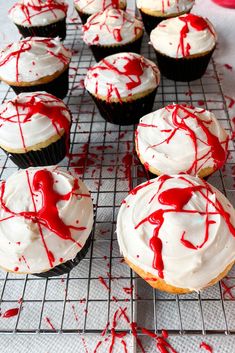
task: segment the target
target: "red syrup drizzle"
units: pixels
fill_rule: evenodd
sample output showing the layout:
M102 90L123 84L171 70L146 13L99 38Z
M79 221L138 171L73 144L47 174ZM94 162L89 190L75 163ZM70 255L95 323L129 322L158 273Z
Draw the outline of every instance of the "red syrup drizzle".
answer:
M95 94L99 94L99 75L96 70L106 71L107 70L112 72L118 75L127 77L130 81L126 83L126 90L130 91L142 84L141 76L144 74L144 69L151 67L154 72L156 69L141 56L136 56L130 52L128 56L120 56L113 60L113 63L110 63L108 60L104 59L99 63L92 67L88 71L88 75L96 79L95 87L96 85ZM110 102L113 92L119 100L122 104L121 96L117 88L113 84L107 83L107 101ZM125 60L127 62L123 66L122 72L118 67L118 63L119 59L121 61ZM158 83L158 76L156 71L156 83ZM135 78L134 80L133 75Z
M210 225L215 223L215 221L210 220L208 216L219 214L225 221L233 237L235 237L235 229L230 220L230 216L223 208L222 204L217 200L214 202L209 199L209 194L214 194L209 185L203 181L203 185L195 186L188 180L182 176L178 178L188 183L190 186L183 188L174 188L168 189L160 193L160 190L167 180L173 178L164 175L158 179L160 181L160 185L155 195L151 199L149 203L153 201L154 198L157 194L159 203L166 206L171 206L167 209L159 209L140 221L135 227L136 230L141 225L147 222L155 226L149 245L153 252L154 253L153 266L158 272L159 278L164 278L164 265L162 255L162 241L159 237L159 233L164 222L165 214L173 212L178 213L198 214L201 216L205 216L205 231L203 243L197 245L193 244L189 240L185 239L186 231L183 232L181 239L182 245L192 250L197 250L203 247L209 238L209 229ZM183 208L189 202L195 192L199 192L201 197L206 201L206 207L205 211L192 210L192 209L187 210ZM209 204L213 207L214 211L208 211ZM147 184L141 186L146 186Z
M184 106L177 104L172 105L168 105L165 109L171 114L171 119L173 124L173 128L168 131L164 130L160 132L169 133L168 137L159 143L150 147L154 148L164 143L169 144L171 140L175 135L178 131L183 130L185 133L191 140L194 147L194 160L192 164L188 170L183 172L187 174L197 175L200 170L207 161L212 157L214 164L213 168L216 170L221 168L224 164L226 160L227 156L229 137L227 137L225 141L220 141L217 136L213 135L207 127L213 122L212 120L204 121L200 118L200 114L205 112L204 108L198 112L192 112ZM199 158L198 143L199 139L196 134L195 131L189 127L186 120L194 119L198 127L202 130L206 137L201 142L210 148L208 152L207 152ZM158 126L153 124L149 125L144 123L139 123L139 128L158 128ZM137 151L138 149L138 128L136 131ZM180 116L179 112L183 112L185 115L182 117ZM194 107L190 107L190 109L194 109Z
M207 21L203 18L199 16L197 16L193 14L188 14L183 16L179 16L179 19L185 23L183 27L180 32L180 39L177 51L177 57L179 52L181 49L182 56L185 57L190 55L190 51L191 47L189 43L185 46L185 40L190 30L189 29L189 25L195 29L196 31L200 31L209 30L212 35L215 36L215 35Z
M66 143L67 155L69 151L69 142L70 126L70 122L63 113L67 113L67 109L64 105L51 105L55 103L61 104L61 100L49 94L44 93L42 94L34 94L28 97L30 99L26 102L21 103L17 99L8 101L8 103L14 106L17 113L6 118L0 115L0 119L1 123L0 128L4 125L5 122L9 122L18 124L22 142L23 147L27 153L27 147L25 141L22 125L29 123L32 119L34 115L39 114L51 120L51 122L57 134L61 137L61 133L59 129L63 129L66 137ZM2 113L7 114L8 104L6 108ZM39 98L42 97L42 100Z
M60 4L53 0L47 0L46 2L43 0L38 0L34 1L32 0L26 4L16 3L9 11L9 15L13 10L14 12L14 9L19 7L22 11L25 17L25 18L22 22L22 24L26 23L32 25L31 19L36 16L44 14L48 12L52 14L55 19L57 19L57 16L54 10L59 10L63 12L65 16L66 15L68 6L65 2ZM31 10L37 13L30 14Z
M207 351L211 353L213 353L213 351L212 347L207 344L208 343L203 342L200 344L200 348L203 348Z
M53 331L57 331L56 330L51 321L49 318L49 317L46 316L45 319L47 323L51 328Z
M135 339L140 352L147 353L138 335L138 330L142 332L142 334L146 335L155 341L156 347L160 353L177 353L176 351L170 344L167 340L168 335L167 331L163 330L161 336L158 335L144 328L138 327L136 322L131 322L126 312L127 311L127 307L124 308L120 307L115 311L112 321L111 320L111 325L108 323L100 336L104 337L107 332L108 327L111 326L110 331L111 335L110 336L98 341L94 350L93 353L99 353L103 343L110 339L110 344L107 350L107 352L111 353L115 353L116 343L119 339L123 347L123 351L126 353L128 352L127 345L125 338L127 334L126 332L117 332L117 326L120 320L124 320L124 321L130 328L132 334Z
M235 287L235 285L233 282L232 286L229 282L231 279L234 283L234 279L235 278L231 277L226 276L222 281L221 279L221 285L223 289L223 298L226 299L226 296L229 296L230 299L234 300L235 298L233 291Z
M62 195L56 192L53 187L54 181L52 173L46 169L42 169L35 173L31 184L28 170L26 174L29 188L32 200L34 211L32 212L25 211L21 212L15 212L9 209L4 202L5 182L1 182L0 190L1 194L0 199L1 206L5 212L10 213L12 216L23 217L30 220L38 225L38 229L41 237L42 243L46 253L50 267L52 267L55 260L54 254L47 247L43 232L43 228L49 229L51 231L60 238L64 240L68 240L76 244L80 250L81 246L77 241L72 238L70 229L74 229L78 231L82 231L86 229L85 227L77 227L65 224L59 216L57 205L58 201L69 200L79 188L78 181L74 179L74 185L71 191L66 194ZM35 192L40 193L42 198L42 206L40 210L36 210L35 196ZM90 195L76 193L76 195L81 195L84 197L89 197ZM29 267L23 254L22 256L28 267Z
M8 310L4 312L5 313L0 316L3 318L10 318L18 315L20 309L18 308L11 308L13 309L8 309Z
M84 34L87 30L88 32L92 26L96 27L97 25L101 31L104 27L109 33L111 33L113 37L116 42L121 42L123 39L121 33L122 29L125 25L127 23L135 24L135 18L133 17L132 19L128 18L126 12L122 10L118 9L115 10L115 13L112 8L111 11L109 11L105 13L105 17L103 21L98 22L97 16L99 18L101 14L100 12L92 16L90 20L88 19L87 23L82 27ZM142 32L142 27L136 26L134 26L133 31L133 36L139 34L137 33ZM99 42L99 37L98 35L93 39L92 44ZM114 27L116 18L117 20L121 18L121 24L119 23ZM109 18L112 19L112 25L108 26L107 22L109 21Z
M59 51L57 54L48 49L56 47L53 43L51 38L43 38L39 39L39 38L35 39L35 37L29 37L21 40L17 43L19 44L19 49L11 52L5 57L1 58L1 54L0 57L0 67L5 65L8 61L15 59L16 63L15 62L16 72L16 82L19 82L19 63L20 57L24 52L28 52L31 50L32 46L31 44L34 42L39 43L43 43L45 46L45 53L47 53L56 58L60 61L65 65L69 64L69 59ZM9 45L8 44L7 49L11 49L14 43L13 43ZM34 60L32 63L35 64ZM4 55L4 50L3 52L3 57ZM65 48L63 45L61 46Z

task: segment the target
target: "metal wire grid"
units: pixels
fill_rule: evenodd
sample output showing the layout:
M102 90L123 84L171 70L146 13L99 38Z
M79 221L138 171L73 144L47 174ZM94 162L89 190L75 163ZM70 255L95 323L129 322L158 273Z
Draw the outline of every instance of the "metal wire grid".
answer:
M12 307L20 307L18 315L9 319L0 316L0 333L88 333L101 333L108 322L112 321L113 314L118 307L127 308L127 314L131 321L137 321L137 325L158 332L164 328L172 334L235 334L235 301L227 295L223 295L223 285L219 284L200 293L178 296L155 291L129 269L120 256L115 232L117 212L121 202L129 190L130 178L133 187L147 178L142 167L133 153L134 126L121 127L109 124L101 118L89 96L84 90L82 81L87 69L94 61L90 51L83 43L81 37L80 24L69 24L67 38L65 44L73 50L73 57L70 72L70 91L64 102L69 106L73 116L70 157L62 160L61 167L67 169L73 167L91 191L96 211L92 245L85 259L67 275L57 278L46 279L29 276L0 273L0 294L1 314ZM226 104L215 64L212 61L204 78L190 83L175 83L163 78L156 97L155 109L172 102L187 102L193 105L204 104L205 108L214 111L221 123L227 131L232 132ZM228 162L225 167L210 178L210 182L225 193L233 204L234 198L233 174L235 163L234 147L231 143ZM1 152L0 155L1 179L5 179L18 168ZM8 99L15 95L4 84L0 84L0 100ZM154 53L144 38L142 52L147 57L155 61ZM121 331L130 331L129 326L124 322L120 322L117 328ZM235 282L235 274L233 270L228 278L230 287ZM128 155L129 164L122 159Z

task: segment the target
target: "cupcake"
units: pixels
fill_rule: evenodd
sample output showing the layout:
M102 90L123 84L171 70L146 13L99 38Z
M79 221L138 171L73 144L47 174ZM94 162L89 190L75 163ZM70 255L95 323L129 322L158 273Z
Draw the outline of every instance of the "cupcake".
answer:
M90 47L97 62L108 56L120 52L135 52L140 53L141 44L143 35L143 26L142 21L130 14L122 10L118 9L109 8L104 11L99 12L89 17L86 23L83 27L83 39L86 44L90 46Z
M9 45L4 49L0 51L0 79L12 87L16 94L23 92L45 91L54 95L60 98L64 98L68 91L68 71L71 58L71 52L63 46L58 38L52 39L53 38L30 37L13 43Z
M135 134L135 144L138 157L147 170L156 175L167 174L176 174L185 173L201 177L206 177L223 166L227 159L229 137L225 131L220 125L214 114L204 109L191 107L184 105L172 104L149 114L141 118Z
M61 0L20 0L13 5L9 11L9 16L19 30L23 37L35 36L40 37L59 37L63 40L66 36L66 19L68 4Z
M142 17L146 31L149 34L160 22L169 18L174 17L185 14L185 13L189 13L193 6L196 0L137 0L136 3Z
M235 211L230 203L223 194L214 187L199 178L184 174L172 176L163 175L140 185L130 192L122 204L117 219L117 236L120 249L128 265L148 283L153 287L171 293L178 294L201 290L216 283L228 273L235 261Z
M189 81L198 79L202 77L206 70L211 57L216 45L217 37L214 28L208 20L193 14L186 14L181 16L162 21L150 34L150 40L156 52L157 60L161 73L168 78L177 81Z
M32 166L40 166L57 164L62 160L69 151L69 142L71 119L71 115L65 104L59 99L52 95L45 92L36 92L34 93L22 93L10 100L4 102L0 107L0 117L1 121L0 130L0 146L9 156L16 165L21 168L26 168Z
M109 8L112 8L125 10L126 8L126 0L78 0L74 0L74 2L75 8L79 15L83 24L85 24L89 16L90 16L98 12L103 11Z
M69 172L60 170L56 167L48 167L46 168L32 168L17 171L6 180L1 182L1 204L0 211L1 215L0 230L1 243L0 256L0 267L9 272L38 275L44 277L57 276L68 272L82 260L87 253L91 240L91 233L93 222L93 206L89 191L83 182L75 177Z
M97 106L102 117L109 122L121 125L128 125L137 123L141 116L150 112L152 108L160 78L160 74L156 65L151 61L138 54L132 53L119 53L107 57L89 69L85 78L84 84Z

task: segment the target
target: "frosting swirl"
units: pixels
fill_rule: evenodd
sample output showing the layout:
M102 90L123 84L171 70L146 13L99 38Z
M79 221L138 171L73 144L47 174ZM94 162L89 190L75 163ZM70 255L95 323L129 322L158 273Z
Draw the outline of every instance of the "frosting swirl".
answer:
M83 27L83 39L87 45L104 45L125 44L130 42L140 37L143 33L143 26L142 21L138 19L132 15L122 10L118 9L114 9L110 8L102 12L99 12L89 17L86 23Z
M20 0L13 5L9 11L9 16L12 21L17 24L25 27L38 26L42 26L50 24L58 21L64 19L67 13L68 4L61 0Z
M158 86L160 79L160 74L156 65L151 61L136 53L119 53L117 54L111 55L102 60L88 70L84 83L87 90L92 94L100 97L109 101L113 101L117 100L121 102L121 98L126 98L131 99L133 95L139 94L148 91L152 91Z
M1 194L0 200L1 204L0 213L0 266L5 269L21 273L40 273L52 268L61 263L74 258L84 245L91 231L93 223L93 207L90 195L84 183L70 174L55 167L49 167L45 168L31 168L24 170L19 170L0 184Z
M169 15L176 14L184 12L188 12L193 6L195 2L195 0L137 0L137 7L140 9L145 9L149 10L153 12L155 11L165 15Z
M58 138L65 133L69 136L69 133L71 121L71 116L66 106L63 101L50 94L43 92L35 92L33 93L23 93L10 100L4 102L0 107L0 146L12 152L15 150L21 150L25 152L32 150L33 146L45 142L54 136L58 136Z
M184 15L172 18L163 21L150 33L150 39L151 43L156 50L170 57L177 58L187 57L191 55L205 53L214 49L217 39L214 28L208 20L193 14L186 14Z
M103 11L109 8L124 9L126 8L126 0L74 0L75 7L80 11L84 12L85 14L89 14L91 15L101 11Z
M215 170L220 168L226 162L229 138L226 132L220 125L213 113L201 108L197 108L176 104L172 104L149 114L140 119L136 132L136 148L138 155L145 163L147 169L150 167L164 174L173 174L186 173L194 175L198 175L204 169L208 167Z
M68 66L71 58L71 54L70 50L66 49L60 41L59 38L53 38L29 37L10 44L0 52L0 78L5 81L14 83L21 82L32 82L61 71Z
M202 289L223 272L235 259L235 212L232 206L222 193L212 186L199 178L186 175L169 176L165 175L139 185L130 192L120 208L117 221L117 236L121 252L129 261L146 272L163 279L166 283L176 287L194 290Z

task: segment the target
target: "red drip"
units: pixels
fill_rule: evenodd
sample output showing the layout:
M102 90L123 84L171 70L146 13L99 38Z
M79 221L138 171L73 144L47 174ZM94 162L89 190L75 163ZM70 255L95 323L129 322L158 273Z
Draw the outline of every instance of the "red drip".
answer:
M43 169L36 172L33 177L32 186L30 182L28 171L26 171L28 184L31 195L34 211L30 212L26 211L17 213L10 210L6 205L4 201L5 182L2 182L1 187L1 194L0 196L1 206L6 212L11 214L14 216L20 216L33 221L31 222L37 223L39 231L48 260L50 267L53 267L53 263L55 260L53 253L48 248L45 241L43 233L43 227L48 229L63 240L69 240L76 244L80 248L80 244L72 238L70 230L72 228L81 231L87 228L83 227L76 227L65 224L60 217L58 212L57 205L58 202L64 200L69 200L79 188L78 181L75 179L73 189L69 193L62 195L56 192L53 187L54 181L52 173L45 169ZM36 210L36 206L34 196L34 192L39 192L42 197L42 207L40 210ZM23 254L22 257L29 270L29 266ZM82 194L85 197L90 195Z
M53 0L47 0L46 2L42 0L37 0L37 5L33 4L33 2L32 1L27 3L27 5L19 3L17 3L9 10L9 14L14 11L15 8L20 7L25 17L25 18L22 22L22 24L27 23L31 25L32 25L31 19L36 16L38 15L42 15L44 13L51 12L51 13L56 20L57 18L57 14L56 16L55 10L59 10L63 12L65 17L67 11L68 5L65 3L61 3L61 4ZM30 15L30 11L32 11L37 12Z
M185 40L189 31L189 25L195 29L196 31L200 31L209 30L213 36L215 35L207 21L203 18L199 16L197 16L193 14L188 14L183 16L179 16L179 19L185 23L183 27L180 32L180 41L178 47L178 51L181 50L183 58L184 57L189 56L191 47L190 46L188 42L186 46L185 45Z
M126 84L127 90L132 90L137 87L142 83L141 78L143 74L145 68L151 67L152 65L144 60L143 57L137 57L130 53L128 56L118 57L114 60L112 64L105 59L102 60L100 64L95 65L95 66L89 69L88 73L96 79L96 89L95 93L98 94L99 77L98 73L93 71L99 70L103 71L108 70L112 71L117 74L122 76L126 76L129 80ZM120 102L121 100L120 94L117 89L113 84L107 83L107 87L108 91L107 96L107 101L110 101L113 91ZM117 64L118 60L125 60L126 64L123 67L123 71L119 70ZM158 83L158 78L156 74L156 83ZM153 71L156 70L152 66ZM135 79L132 79L134 75Z
M102 276L99 276L98 279L101 284L109 291L110 291L110 289L107 284L105 280Z
M57 134L61 135L58 127L63 128L66 138L67 154L69 150L69 140L70 126L70 122L63 113L68 111L67 110L66 106L50 105L56 102L61 103L61 100L49 94L43 93L43 95L37 94L32 95L28 102L20 103L17 99L7 102L10 103L15 107L16 112L17 113L13 115L6 118L0 117L3 126L4 122L18 123L23 147L27 152L27 147L26 145L22 128L22 125L26 124L31 121L32 117L37 114L47 117L51 121L54 128ZM22 112L18 111L21 107ZM6 113L7 109L3 111ZM43 100L39 99L42 97ZM38 102L37 97L39 100Z
M200 114L206 111L202 109L200 112L193 112L189 111L194 108L190 106L190 110L183 105L175 104L174 105L170 105L164 108L171 114L172 122L174 126L169 132L169 136L159 143L150 147L156 147L164 143L169 143L171 140L179 130L183 130L187 136L191 139L195 152L195 157L193 162L189 169L184 173L188 174L197 175L200 170L207 161L212 158L214 162L213 168L216 170L222 167L226 160L228 147L229 137L227 137L225 141L220 141L217 136L213 135L207 127L212 123L212 120L204 121L200 118ZM203 155L199 159L198 152L198 139L195 131L188 126L187 121L188 119L192 119L196 121L197 126L202 130L205 135L204 141L200 141L208 147L209 147L209 151ZM144 127L151 128L155 126L153 125L141 124L138 126ZM180 112L184 113L183 117L180 116Z
M128 181L128 186L130 191L132 187L132 170L133 154L127 152L125 156L123 157L122 161L123 163L125 168L124 173L125 173L125 177Z
M60 52L56 54L50 51L49 48L54 48L55 46L52 42L52 38L46 38L36 39L33 37L29 37L21 40L17 43L19 44L19 49L11 52L4 58L2 60L0 56L0 67L4 65L9 61L13 59L15 59L16 63L16 82L19 82L19 62L21 54L25 52L29 52L32 47L31 43L33 42L40 43L44 43L45 45L45 52L55 57L59 60L64 64L67 65L68 63L68 58L61 53ZM14 45L13 44L9 44L11 45L8 45L7 49L12 49L10 48ZM4 50L3 52L3 57L4 55Z
M162 255L162 242L159 236L159 232L164 222L164 217L166 213L173 212L179 212L192 214L196 213L205 216L205 234L203 242L198 245L193 245L190 241L185 239L186 232L184 230L181 240L182 245L190 249L195 250L202 248L209 239L209 227L216 222L209 219L209 216L219 214L225 221L232 235L235 237L235 229L230 220L230 216L223 208L222 204L217 199L215 203L209 199L209 194L214 194L209 185L205 182L199 186L195 186L184 177L178 177L191 185L189 187L181 188L174 188L166 190L160 193L160 189L170 177L161 176L162 180L157 192L154 196L158 195L158 201L163 205L171 207L168 209L159 209L140 221L135 227L136 230L141 225L147 222L155 226L152 237L150 240L149 245L154 254L153 267L158 271L158 275L160 278L164 278L163 272L164 266ZM195 210L185 210L184 207L190 200L195 192L199 192L201 197L205 199L206 203L206 209L204 212ZM216 210L212 212L208 211L209 204ZM147 183L141 186L143 187L147 186ZM153 196L150 201L150 203L153 199Z
M213 351L212 347L207 344L208 343L203 342L200 344L200 348L203 348L207 351L211 353L213 353Z
M19 311L19 308L14 308L10 309L4 312L5 313L1 316L4 318L10 318L18 315Z
M45 317L45 319L46 321L53 331L56 331L55 327L53 325L51 322L52 321L48 318L50 317Z

